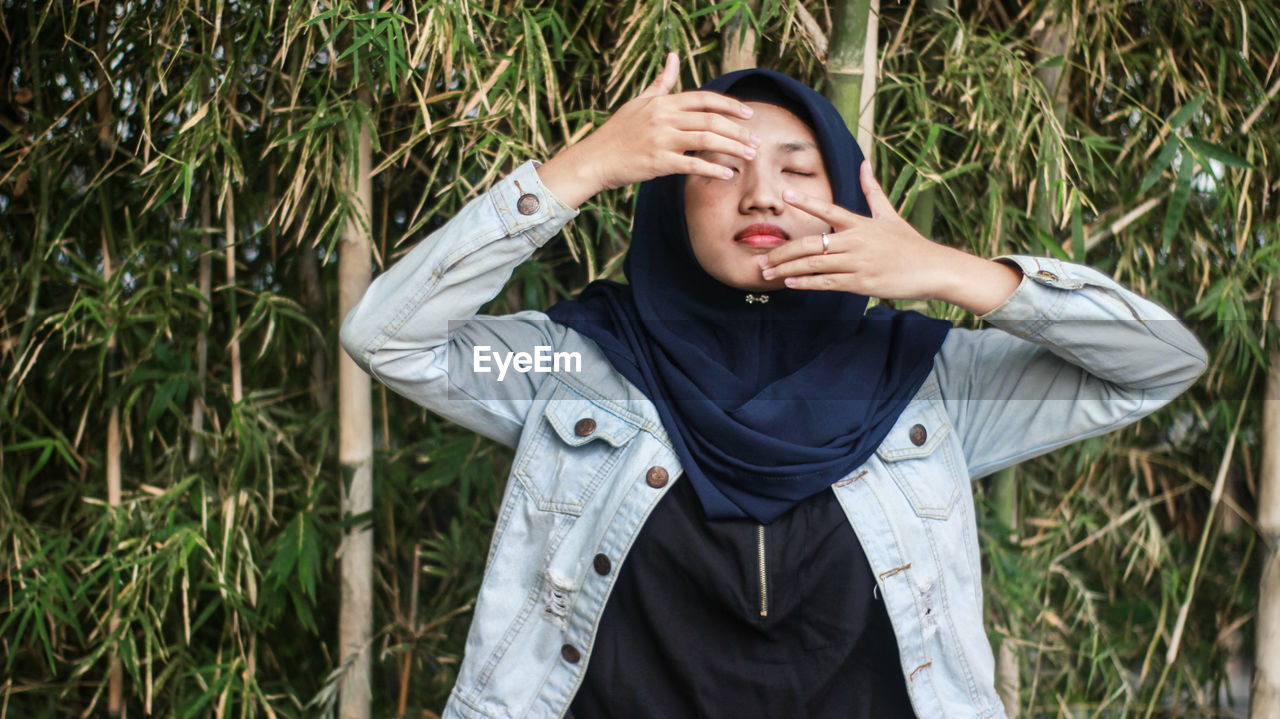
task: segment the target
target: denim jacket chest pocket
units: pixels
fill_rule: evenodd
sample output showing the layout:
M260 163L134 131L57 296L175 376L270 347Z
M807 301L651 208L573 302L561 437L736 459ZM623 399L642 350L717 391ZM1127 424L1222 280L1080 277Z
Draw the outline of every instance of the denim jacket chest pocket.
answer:
M579 516L603 481L615 471L639 429L639 423L618 408L610 408L607 402L590 399L557 379L558 384L532 430L532 435L525 438L514 464L513 475L524 487L539 510Z
M952 426L939 402L931 398L914 400L899 417L877 451L877 455L918 516L933 519L949 519L960 497L965 468L952 437Z

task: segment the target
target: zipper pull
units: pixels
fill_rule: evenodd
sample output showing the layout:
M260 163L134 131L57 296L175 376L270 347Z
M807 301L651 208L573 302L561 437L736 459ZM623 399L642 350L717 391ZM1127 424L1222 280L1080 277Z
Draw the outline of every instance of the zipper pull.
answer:
M766 617L768 613L767 574L766 559L765 524L760 524L757 531L758 543L759 574L760 578L760 617Z

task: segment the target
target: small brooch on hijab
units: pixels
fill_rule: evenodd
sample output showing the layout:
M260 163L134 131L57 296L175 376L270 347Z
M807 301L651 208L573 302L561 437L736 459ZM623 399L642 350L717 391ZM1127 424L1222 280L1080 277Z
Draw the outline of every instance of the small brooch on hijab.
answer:
M766 303L771 299L769 295L764 293L757 295L749 293L745 297L745 301L747 304Z

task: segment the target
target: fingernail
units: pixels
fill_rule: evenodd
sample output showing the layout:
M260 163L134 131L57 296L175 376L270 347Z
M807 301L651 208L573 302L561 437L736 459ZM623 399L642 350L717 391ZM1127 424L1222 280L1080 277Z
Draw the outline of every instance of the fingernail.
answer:
M755 158L757 154L756 150L752 147L746 147L744 152L745 156L749 159Z
M724 168L721 173L724 179L731 179L733 175L733 171L729 168Z
M761 140L757 135L752 134L749 139L749 144L753 147L758 148L761 144Z
M757 260L758 264L762 269L768 267L768 259L767 255L758 255Z
M788 202L795 202L798 198L798 194L795 190L788 189L783 192L783 199Z
M748 106L744 104L740 106L740 110L741 114L745 117L750 117L754 114L754 110Z
M776 270L772 268L767 268L763 270L762 274L765 279L773 279L776 272Z

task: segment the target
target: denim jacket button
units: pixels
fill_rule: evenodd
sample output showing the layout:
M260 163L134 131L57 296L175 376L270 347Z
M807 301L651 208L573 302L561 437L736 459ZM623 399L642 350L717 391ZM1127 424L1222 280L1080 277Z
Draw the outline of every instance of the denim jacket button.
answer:
M927 432L924 426L920 424L914 424L909 431L909 440L916 446L922 446L927 439Z
M593 561L593 565L596 572L601 575L608 575L611 570L611 561L608 556L602 553L595 555Z
M667 483L669 478L668 470L660 466L654 466L647 471L646 478L648 485L656 489L664 487Z
M517 210L524 215L532 215L538 211L540 203L538 197L531 193L525 193L518 198L517 203Z
M576 435L582 437L588 436L594 432L597 426L595 420L590 418L584 418L577 421L575 425L574 430Z
M569 644L564 644L561 649L562 658L569 663L575 664L579 662L581 657L580 651L575 647Z

